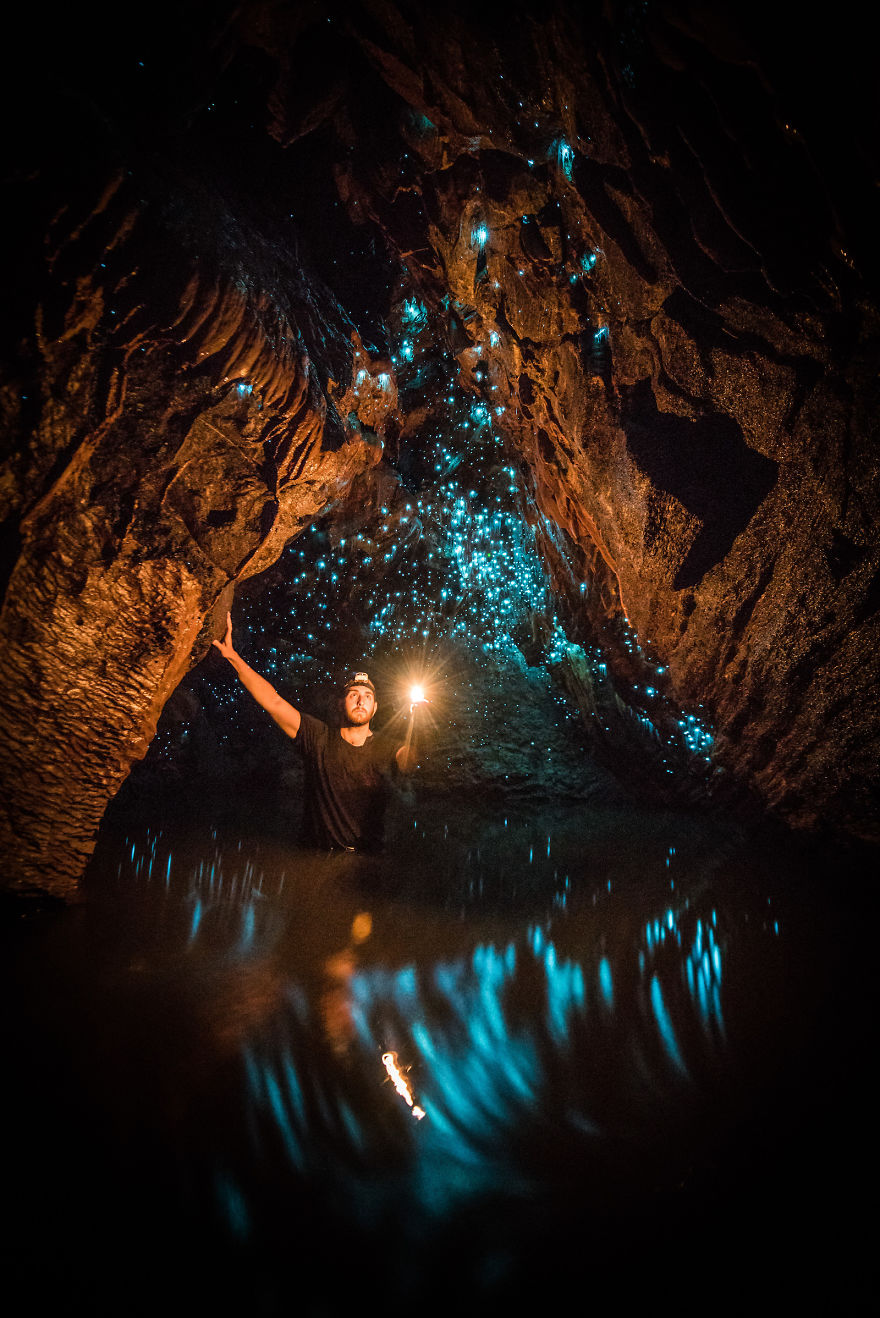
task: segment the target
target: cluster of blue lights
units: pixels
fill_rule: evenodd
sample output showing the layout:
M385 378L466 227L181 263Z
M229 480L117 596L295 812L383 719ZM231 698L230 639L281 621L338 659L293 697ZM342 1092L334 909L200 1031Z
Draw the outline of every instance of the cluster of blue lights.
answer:
M427 311L423 303L415 297L404 300L401 313L402 323L414 331L424 330L427 324Z
M430 651L450 641L480 662L523 664L515 636L533 610L552 616L554 656L569 645L561 622L554 614L547 575L537 548L535 530L522 517L520 486L499 430L505 408L491 400L460 387L456 363L450 361L447 374L432 383L429 416L411 468L386 503L366 514L341 537L335 532L333 518L316 523L287 550L282 560L285 581L276 601L261 599L260 615L242 619L249 630L270 632L276 639L261 667L271 680L281 672L294 687L332 677L342 625L351 624L361 631L357 647L365 662L376 653ZM399 301L398 332L392 355L399 392L410 388L426 358L436 361L437 353L423 302L408 294ZM355 375L355 388L367 385L368 373L361 368ZM471 351L479 358L484 345L477 343ZM384 388L387 376L370 377Z
M695 714L689 714L679 720L679 725L682 731L683 739L693 755L708 759L714 738L710 731L700 723Z
M353 380L355 397L396 388L401 411L423 410L422 430L408 438L397 485L387 489L385 504L332 510L287 548L274 574L276 585L235 605L236 642L259 670L293 696L335 682L342 650L367 663L375 656L430 656L453 644L479 664L524 666L523 640L537 614L542 618L541 662L550 676L566 664L588 674L595 689L613 686L606 654L574 643L558 610L534 528L553 533L533 507L525 519L523 489L505 437L508 398L503 376L493 370L493 350L505 350L501 329L469 324L467 307L453 307L468 326L470 343L454 357L448 348L443 308L434 315L411 287L399 290L391 323L393 376L357 360ZM656 743L678 743L677 749L708 764L713 737L698 715L671 708L659 666L653 673L634 633L626 632L622 644L639 660L640 684L623 691L618 672L613 680L634 725ZM240 695L224 676L208 682L212 702L227 711ZM562 172L570 174L575 152L562 137L552 146ZM574 257L582 275L594 269L601 253L593 248ZM471 231L472 244L482 252L491 237L486 223L477 221ZM577 717L569 693L556 699L565 719ZM607 343L610 331L604 323L593 330L596 346ZM598 712L597 728L612 733L611 720ZM673 775L682 758L671 754L665 772ZM243 398L252 388L243 380L235 386ZM587 581L578 582L581 597L589 590Z
M560 137L551 145L550 154L567 180L571 181L575 157L574 149L564 138Z

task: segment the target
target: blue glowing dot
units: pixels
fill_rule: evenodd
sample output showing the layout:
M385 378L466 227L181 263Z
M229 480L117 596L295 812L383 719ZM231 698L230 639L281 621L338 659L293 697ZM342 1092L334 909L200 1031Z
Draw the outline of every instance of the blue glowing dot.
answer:
M555 155L557 164L567 179L571 179L573 166L575 157L573 149L563 138L559 138L554 144L550 153Z
M414 298L404 301L403 308L402 317L405 323L412 324L417 324L426 321L427 316L425 307Z

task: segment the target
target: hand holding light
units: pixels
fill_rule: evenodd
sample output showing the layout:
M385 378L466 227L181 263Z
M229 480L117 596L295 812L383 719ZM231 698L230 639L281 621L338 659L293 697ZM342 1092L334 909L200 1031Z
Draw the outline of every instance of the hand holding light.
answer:
M414 717L417 712L424 712L429 704L424 687L420 684L415 684L410 687L409 693L410 705L409 704L410 715Z

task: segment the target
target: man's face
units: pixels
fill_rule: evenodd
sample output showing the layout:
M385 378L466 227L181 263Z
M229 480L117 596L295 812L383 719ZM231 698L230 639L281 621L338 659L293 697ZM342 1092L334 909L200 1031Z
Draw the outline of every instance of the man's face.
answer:
M356 685L347 690L343 699L343 706L346 722L352 726L364 726L370 722L377 708L376 700L372 692L365 686Z

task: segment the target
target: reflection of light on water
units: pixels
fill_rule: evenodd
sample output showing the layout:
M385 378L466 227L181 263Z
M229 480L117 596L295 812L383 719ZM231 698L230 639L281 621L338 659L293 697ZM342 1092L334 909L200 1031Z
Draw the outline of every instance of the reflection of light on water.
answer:
M682 963L682 973L691 1000L696 1005L703 1028L711 1035L713 1028L723 1040L725 1033L721 997L722 965L722 950L717 933L717 912L713 909L709 919L697 918L692 945ZM647 921L644 932L644 947L639 954L639 969L644 976L648 973L648 963L655 960L668 940L674 940L678 948L684 948L680 923L683 912L669 907L661 917ZM678 1069L685 1070L656 975L652 981L651 996L652 1009L667 1053Z
M686 966L687 983L692 998L697 1001L702 1019L707 1026L714 1019L723 1035L723 1020L721 1008L720 989L722 974L722 961L721 950L716 940L715 927L717 923L716 911L712 911L711 921L697 920L695 937Z
M312 1188L327 1185L327 1168L349 1190L353 1215L367 1225L393 1210L421 1222L497 1190L527 1197L543 1184L536 1148L565 1149L563 1168L661 1129L668 1116L713 1101L716 1064L728 1065L728 1033L737 1052L736 1014L740 928L721 892L688 882L691 873L664 838L650 882L630 885L615 867L598 869L587 888L570 862L566 834L543 828L509 843L518 871L543 870L550 912L524 920L475 912L478 929L452 929L444 908L440 946L420 935L400 942L397 912L371 893L343 891L336 913L316 886L316 909L305 903L307 871L285 889L280 866L269 867L261 850L213 841L193 858L188 850L170 851L152 836L125 843L119 878L154 881L162 896L163 946L184 952L186 974L228 971L228 990L209 1020L227 1058L239 1047L241 1093L229 1092L245 1131L246 1156L221 1159L212 1187L216 1208L235 1239L258 1235L266 1166L294 1187L304 1177ZM763 904L760 921L748 924L748 937L775 938L779 925ZM376 1057L419 1126L417 1136L375 1070ZM518 820L501 816L492 825L506 841ZM446 822L436 836L453 840L456 824ZM323 935L328 911L334 917L332 934Z
M652 1008L666 1052L673 1064L683 1075L687 1075L687 1068L682 1057L678 1042L671 1018L665 1004L659 979L655 974L651 981L650 995Z
M424 1109L415 1104L409 1082L400 1070L397 1061L397 1055L393 1052L385 1052L382 1056L382 1061L398 1093L405 1101L412 1110L413 1117L420 1121L425 1115Z
M613 984L613 976L611 966L607 956L603 956L600 961L599 966L599 980L602 997L609 1008L613 1010L614 1003Z
M370 936L372 929L372 915L368 912L360 912L355 917L352 924L351 934L352 940L355 944L363 942Z

